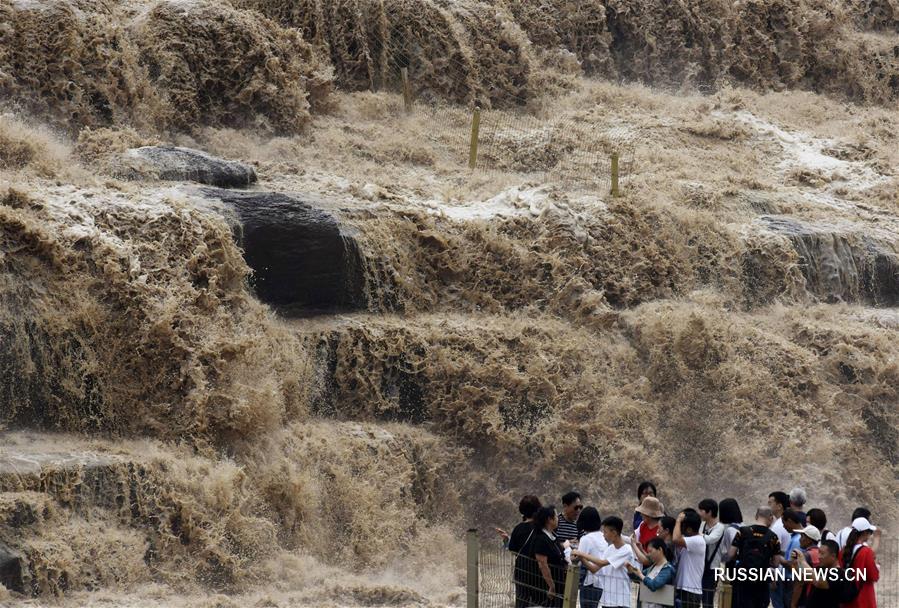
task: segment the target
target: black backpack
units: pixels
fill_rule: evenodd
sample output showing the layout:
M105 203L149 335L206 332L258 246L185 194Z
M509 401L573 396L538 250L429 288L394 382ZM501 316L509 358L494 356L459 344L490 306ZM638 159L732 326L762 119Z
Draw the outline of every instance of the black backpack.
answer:
M739 568L749 570L761 570L769 567L773 556L770 549L772 539L775 535L770 529L766 529L764 533L760 533L750 526L747 526L740 529L739 533L741 537L740 553L739 558Z
M858 597L860 590L860 586L857 581L846 576L846 571L851 568L856 556L861 549L854 552L849 562L841 571L841 583L839 591L839 600L841 604L847 604L853 602Z

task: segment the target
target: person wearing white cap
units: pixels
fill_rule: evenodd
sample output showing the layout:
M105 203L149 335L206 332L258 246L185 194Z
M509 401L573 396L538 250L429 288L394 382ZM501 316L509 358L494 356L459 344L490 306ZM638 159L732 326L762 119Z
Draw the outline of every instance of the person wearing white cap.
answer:
M819 529L813 525L809 525L803 528L794 531L800 535L799 541L801 549L808 557L809 553L817 554L817 546L820 542L822 537ZM813 566L817 566L817 558L815 554L807 561Z
M847 539L852 529L851 523L850 525L840 530L837 534L836 540L839 545L841 550L845 547ZM864 507L857 507L853 512L849 522L854 521L859 518L871 519L871 511Z
M876 598L874 585L879 579L879 568L876 563L875 551L866 543L874 534L879 539L880 532L865 517L860 517L853 520L842 556L843 567L854 571L854 581L857 591L857 596L851 601L842 603L844 608L876 608Z
M809 525L803 528L794 531L799 534L799 549L794 549L793 554L788 557L794 564L794 570L800 570L799 564L803 563L817 569L820 562L818 544L821 540L821 531L813 525ZM809 585L797 582L793 584L790 606L794 608L804 607L810 590Z

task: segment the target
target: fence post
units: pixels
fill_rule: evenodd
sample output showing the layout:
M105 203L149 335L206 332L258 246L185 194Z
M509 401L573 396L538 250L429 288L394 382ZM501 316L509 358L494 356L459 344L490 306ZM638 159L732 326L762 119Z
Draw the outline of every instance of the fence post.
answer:
M721 593L719 601L719 608L731 608L733 599L733 588L731 584L725 583L721 585Z
M471 128L470 154L469 159L469 168L474 170L477 164L478 146L480 119L480 108L476 106L473 112Z
M579 566L574 564L569 564L567 569L565 583L564 594L562 608L577 608L579 572Z
M619 153L616 151L612 153L611 160L611 194L614 198L620 196L619 187Z
M467 608L478 608L479 578L479 542L477 529L469 529L467 533Z
M412 94L408 74L408 68L404 67L401 70L403 92L404 102L404 106L406 113L411 113L412 109Z

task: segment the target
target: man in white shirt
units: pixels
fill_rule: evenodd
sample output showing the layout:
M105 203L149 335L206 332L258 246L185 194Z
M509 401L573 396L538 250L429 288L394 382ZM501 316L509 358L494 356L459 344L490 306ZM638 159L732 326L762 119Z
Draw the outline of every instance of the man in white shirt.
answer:
M602 521L598 512L595 508L589 506L582 510L577 522L579 527L584 533L578 544L577 549L584 553L600 557L605 554L609 546L602 531ZM602 593L601 582L598 575L584 564L582 566L586 573L580 588L580 608L598 608Z
M783 523L782 518L784 511L790 508L789 496L784 491L776 491L769 494L768 503L776 520L770 529L777 535L782 552L790 546L791 535L786 529ZM787 591L785 581L778 580L773 587L770 600L773 608L789 608L789 603L790 599L786 596ZM780 570L784 566L778 566ZM783 552L781 556L786 556Z
M704 540L706 544L706 551L702 583L702 602L703 608L713 608L715 591L717 584L714 573L721 563L721 552L724 532L726 527L718 521L718 503L714 499L706 498L701 501L698 506L698 512L702 522L700 528L699 534Z
M628 563L637 564L629 543L625 541L621 535L623 524L621 518L614 516L603 519L601 529L608 546L602 557L579 550L573 550L571 556L580 558L590 572L597 574L602 591L600 606L608 608L631 608L631 584L626 567Z
M702 604L703 582L703 575L706 553L706 542L699 532L701 520L697 512L690 510L681 512L677 517L672 541L679 556L675 584L675 589L681 608L701 608Z

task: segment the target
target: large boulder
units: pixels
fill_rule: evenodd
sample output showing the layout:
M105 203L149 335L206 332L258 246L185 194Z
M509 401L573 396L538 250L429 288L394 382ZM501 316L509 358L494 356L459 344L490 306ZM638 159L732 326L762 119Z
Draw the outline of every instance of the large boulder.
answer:
M271 192L241 192L219 189L203 188L198 191L203 197L222 204L211 207L224 213L232 224L237 242L244 249L246 262L253 271L251 282L258 298L291 316L361 309L366 305L363 259L352 229L344 225L317 199Z
M21 593L26 593L27 575L27 567L23 569L24 557L20 552L0 543L0 583L7 589Z
M168 146L146 146L128 150L122 157L122 176L131 179L157 179L171 181L195 182L224 188L245 187L256 182L257 178L254 168L243 163L221 159L200 151L187 148Z

